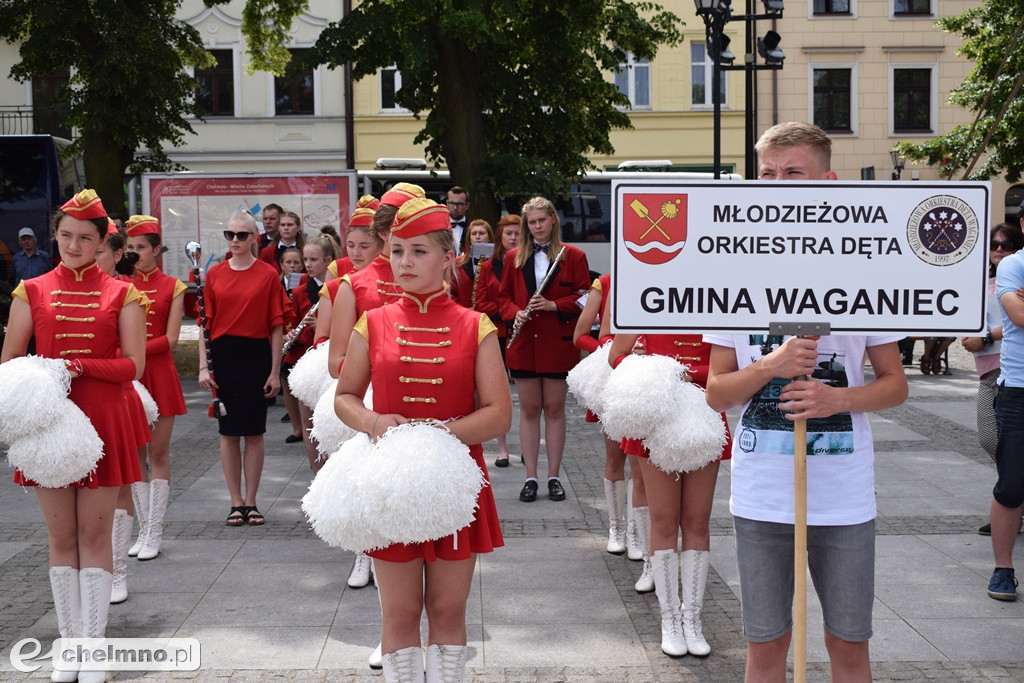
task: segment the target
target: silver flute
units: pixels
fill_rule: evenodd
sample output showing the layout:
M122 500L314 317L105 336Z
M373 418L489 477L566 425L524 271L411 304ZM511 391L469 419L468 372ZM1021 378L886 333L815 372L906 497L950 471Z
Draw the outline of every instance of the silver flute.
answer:
M289 334L291 335L290 339L286 340L283 345L282 352L284 354L288 352L299 336L305 327L307 327L311 316L315 315L321 300L318 297L318 300L303 317L302 321Z
M547 272L543 280L537 288L531 298L543 293L550 281L554 275L557 264L563 260L567 248L563 246L555 258L550 264ZM523 323L515 324L506 345L506 349L510 348L517 337L532 311L532 305L527 305L525 310L526 315L523 319Z

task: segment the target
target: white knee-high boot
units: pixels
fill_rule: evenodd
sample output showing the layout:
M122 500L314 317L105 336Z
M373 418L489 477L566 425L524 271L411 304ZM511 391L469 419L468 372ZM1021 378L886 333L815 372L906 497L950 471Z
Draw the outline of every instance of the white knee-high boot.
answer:
M81 612L81 604L79 577L79 570L68 566L59 566L49 568L49 575L59 633L62 638L69 638L78 637L82 629ZM55 683L70 683L78 679L78 671L58 671L54 670L51 675L51 681Z
M148 525L150 502L150 483L147 481L132 483L131 488L134 506L135 510L135 514L139 520L140 528L138 537L136 543L132 545L128 552L129 556L136 557L144 546L148 535L149 523Z
M149 529L144 547L138 553L138 560L148 560L156 558L160 551L162 536L163 519L168 501L169 489L169 481L164 479L153 479L150 483Z
M104 638L106 629L113 575L101 568L91 567L80 569L79 578L82 608L82 638ZM79 683L103 683L106 679L106 672L102 670L87 671L82 669L78 676Z
M633 488L631 481L627 489L627 558L633 561L638 561L643 559L643 554L641 550L640 540L636 529L637 521L637 512L638 508L633 506Z
M413 646L401 649L395 652L385 653L382 658L384 680L388 683L424 683L424 661L422 648Z
M655 590L655 586L650 551L650 511L648 506L635 508L634 519L643 559L643 567L641 575L635 585L635 590L639 593L648 593Z
M439 645L435 644L428 647L426 654L426 683L463 683L464 679L465 666L468 656L468 651L465 645Z
M673 657L679 657L687 654L688 650L682 627L682 616L680 607L679 584L679 565L678 554L675 550L664 549L653 552L651 556L652 569L661 613L662 643L661 648L664 653Z
M688 650L691 654L701 657L710 655L711 649L703 634L700 616L702 608L708 571L709 551L701 550L684 550L680 555L680 572L683 606L683 628Z
M622 554L626 549L626 503L627 493L625 480L615 481L604 479L605 494L609 518L609 533L606 551L613 554Z
M132 517L123 509L115 509L112 531L113 565L113 581L110 600L111 604L118 604L124 602L128 598L127 579L127 560L132 527Z

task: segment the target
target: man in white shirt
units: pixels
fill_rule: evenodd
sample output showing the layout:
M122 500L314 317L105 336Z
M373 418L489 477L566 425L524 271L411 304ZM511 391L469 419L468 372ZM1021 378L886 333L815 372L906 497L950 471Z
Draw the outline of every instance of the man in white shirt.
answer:
M796 411L807 421L807 479L808 563L823 608L826 646L831 664L831 680L868 683L871 679L869 648L874 571L874 516L873 443L866 413L902 404L908 392L896 336L774 337L766 335L704 336L712 345L707 403L717 412L742 404L743 411L733 437L731 511L734 517L742 599L743 628L748 645L746 682L784 682L792 628L794 487L793 426ZM758 141L759 180L837 180L837 174L830 169L831 141L819 127L791 121L770 128ZM876 379L864 384L864 355L870 359Z

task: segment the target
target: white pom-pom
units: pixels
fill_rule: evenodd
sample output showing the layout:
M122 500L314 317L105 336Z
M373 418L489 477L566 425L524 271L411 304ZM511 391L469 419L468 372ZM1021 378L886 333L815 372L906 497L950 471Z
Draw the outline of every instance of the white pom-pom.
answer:
M69 405L73 405L67 397L70 390L71 379L63 360L45 358L37 356L27 356L12 359L0 365L0 441L11 443L23 436L48 429L59 420Z
M422 423L409 423L391 429L374 445L374 465L363 485L369 491L376 491L380 498L380 509L377 515L377 526L392 542L409 544L436 540L452 534L474 521L478 495L485 481L481 470L469 453L468 447L444 429Z
M314 408L324 392L329 388L335 386L336 382L330 375L328 365L329 344L323 343L318 347L309 349L296 363L288 375L288 383L290 391L296 398L310 408Z
M134 380L133 385L142 402L148 424L152 426L156 423L159 417L158 405L144 385L140 381Z
M601 419L602 428L611 440L617 441L623 438L646 439L659 424L670 421L679 408L675 400L677 386L683 379L685 367L667 356L651 355L629 355L610 374L601 398L604 404Z
M696 470L719 458L726 441L725 425L721 416L707 405L705 393L698 385L682 381L677 388L679 411L671 420L657 426L644 443L650 452L650 462L665 472L688 472Z
M611 346L611 341L600 347L577 364L568 374L567 379L568 387L581 405L596 414L601 415L604 407L601 399L605 385L613 370L607 361Z
M335 389L331 388L324 392L316 404L313 413L310 435L317 443L317 450L322 455L328 455L338 450L342 444L356 435L357 431L345 424L337 415L335 408Z
M377 513L380 505L379 492L362 485L367 477L364 471L373 465L372 445L367 435L359 434L347 442L329 458L313 480L308 491L302 499L302 508L316 534L329 545L357 552L363 552L389 546L392 542L379 532L377 526Z
M69 401L64 405L62 417L48 429L26 435L13 441L8 448L8 461L27 477L43 487L60 488L80 480L95 470L97 464L103 454L103 443L86 415L75 405Z

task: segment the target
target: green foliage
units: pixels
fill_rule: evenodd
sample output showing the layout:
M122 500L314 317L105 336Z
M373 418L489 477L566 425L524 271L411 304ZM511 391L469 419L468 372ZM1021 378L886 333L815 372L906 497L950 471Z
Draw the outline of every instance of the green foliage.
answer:
M246 36L248 44L248 52L252 60L246 67L250 75L258 71L266 71L280 76L284 75L291 56L284 44L290 38L289 33L293 19L308 9L308 0L248 0L243 11L243 32ZM231 0L204 0L207 6L225 4Z
M1024 129L1024 100L1019 89L1024 73L1024 33L1020 33L1021 9L1019 0L989 0L963 14L940 19L937 23L944 30L961 36L964 41L957 54L975 62L975 67L967 79L950 94L950 103L981 115L975 125L959 125L947 133L923 143L902 143L898 149L910 159L925 161L939 168L941 173L950 178L965 171L979 150L983 153L982 160L969 174L969 179L988 179L1004 173L1009 182L1016 183L1024 172L1024 141L1019 133Z
M163 151L163 144L180 145L185 134L194 132L185 115L200 113L192 103L196 82L186 73L185 68L212 64L212 57L204 50L198 31L174 18L181 0L104 0L100 2L82 2L78 0L5 0L0 3L0 38L20 45L21 61L11 68L11 77L23 82L56 70L71 70L70 85L57 95L57 102L69 104L68 123L82 133L64 153L72 156L84 152L88 136L94 157L97 139L106 148L99 172L105 177L89 179L96 186L119 187L125 170L134 164L133 170L173 167ZM134 163L136 149L148 149L147 156ZM87 173L98 171L95 162ZM111 206L118 206L117 198L111 198Z
M447 164L457 180L476 193L515 195L531 192L552 193L567 190L568 179L592 167L586 154L611 154L610 130L630 127L627 99L605 75L626 60L626 50L642 58L653 58L659 46L679 43L682 21L653 3L616 0L369 0L358 4L350 15L326 28L307 57L306 66L323 64L335 69L350 61L354 79L375 75L380 68L395 64L401 73L402 84L395 103L426 118L415 142L425 142L428 156L436 165ZM275 3L279 9L296 1Z

